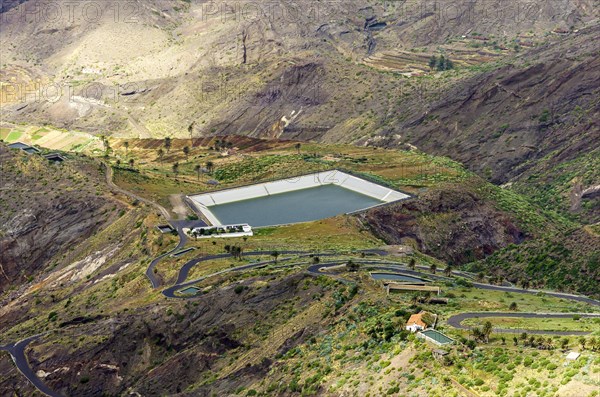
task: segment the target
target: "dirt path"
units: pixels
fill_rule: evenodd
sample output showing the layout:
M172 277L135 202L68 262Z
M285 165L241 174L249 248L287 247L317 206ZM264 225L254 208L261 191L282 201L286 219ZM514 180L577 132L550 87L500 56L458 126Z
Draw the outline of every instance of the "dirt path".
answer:
M113 171L112 167L107 164L102 162L106 170L106 180L107 184L111 187L111 189L134 199L143 202L148 205L152 206L159 210L162 215L167 222L172 218L168 210L159 204L155 202L142 197L134 193L121 188L114 183L113 178Z
M175 214L177 215L177 219L185 219L189 214L188 208L184 201L184 195L180 194L173 194L169 196L169 200Z

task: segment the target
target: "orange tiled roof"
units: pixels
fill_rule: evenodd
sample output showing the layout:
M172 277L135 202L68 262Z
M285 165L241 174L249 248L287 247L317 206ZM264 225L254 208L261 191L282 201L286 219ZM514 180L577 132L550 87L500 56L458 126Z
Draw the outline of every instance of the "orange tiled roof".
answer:
M427 325L422 319L424 312L419 313L411 315L407 323L407 326L416 325L426 328L428 326Z

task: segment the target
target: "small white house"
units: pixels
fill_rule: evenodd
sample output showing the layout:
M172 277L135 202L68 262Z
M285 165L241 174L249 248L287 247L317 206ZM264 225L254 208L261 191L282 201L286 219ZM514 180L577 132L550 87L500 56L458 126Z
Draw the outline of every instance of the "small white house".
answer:
M423 321L423 316L426 312L422 312L420 313L411 315L411 316L406 324L406 330L407 330L413 333L424 330L427 328L427 324Z

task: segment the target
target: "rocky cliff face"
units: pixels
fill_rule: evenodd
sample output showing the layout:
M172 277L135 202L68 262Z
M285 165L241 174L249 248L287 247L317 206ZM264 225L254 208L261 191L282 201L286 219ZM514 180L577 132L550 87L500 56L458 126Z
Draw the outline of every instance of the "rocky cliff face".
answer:
M512 214L496 209L492 201L486 200L474 189L470 190L465 187L444 186L444 188L430 190L409 201L372 210L365 214L363 218L377 234L390 244L405 244L414 245L421 251L453 264L462 264L486 257L497 250L511 244L519 244L528 237Z
M54 164L37 155L28 155L21 151L10 150L4 145L0 143L0 162L2 169L2 180L0 225L0 292L33 279L47 266L68 263L69 255L79 242L83 241L108 222L115 217L117 204L102 196L104 190L100 185L101 175L93 163L84 161L80 162L68 161L63 164Z

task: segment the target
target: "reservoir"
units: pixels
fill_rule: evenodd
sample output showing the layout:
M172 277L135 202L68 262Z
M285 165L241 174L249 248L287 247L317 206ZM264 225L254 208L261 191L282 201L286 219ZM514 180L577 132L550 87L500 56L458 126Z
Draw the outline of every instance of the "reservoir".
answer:
M224 225L247 224L253 227L275 226L313 221L358 211L384 204L407 199L408 195L389 188L337 170L332 170L288 179L263 183L188 196L193 207L212 225Z

